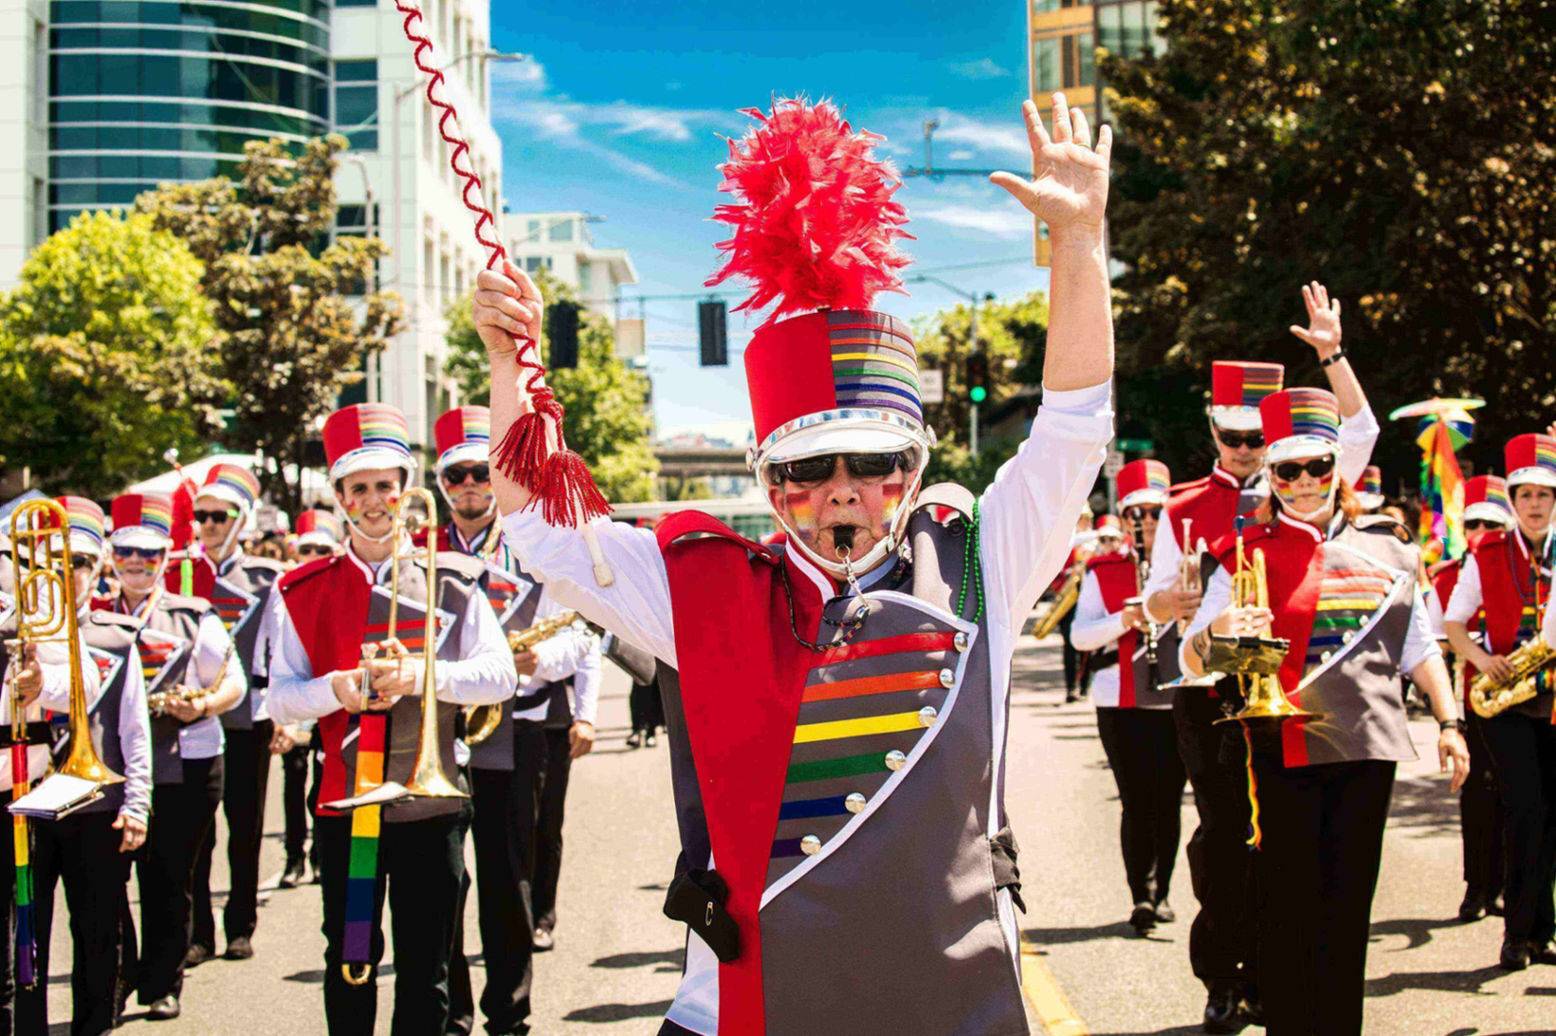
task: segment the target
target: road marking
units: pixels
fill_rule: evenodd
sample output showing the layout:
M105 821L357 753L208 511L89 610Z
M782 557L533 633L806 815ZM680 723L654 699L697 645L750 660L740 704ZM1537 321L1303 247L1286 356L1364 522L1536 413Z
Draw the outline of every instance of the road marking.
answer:
M1084 1023L1075 1013L1052 974L1045 964L1037 947L1023 936L1021 940L1021 969L1025 996L1049 1036L1088 1036L1089 1031Z

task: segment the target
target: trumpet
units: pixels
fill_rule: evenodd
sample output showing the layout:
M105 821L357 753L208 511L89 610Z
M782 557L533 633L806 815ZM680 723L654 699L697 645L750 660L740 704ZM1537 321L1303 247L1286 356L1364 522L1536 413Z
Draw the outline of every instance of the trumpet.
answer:
M1183 519L1183 549L1180 557L1178 577L1180 587L1186 591L1198 591L1202 590L1201 557L1204 552L1203 539L1198 545L1194 544L1190 534L1192 525L1192 519ZM1183 634L1190 620L1181 618L1178 622L1179 635Z
M1215 722L1220 723L1317 718L1317 714L1298 709L1287 699L1279 681L1278 672L1290 647L1289 640L1274 637L1272 627L1267 624L1252 636L1232 637L1213 636L1205 667L1211 671L1236 675L1242 688L1245 702L1242 710ZM1232 579L1232 606L1268 608L1269 600L1265 558L1262 550L1254 549L1250 563L1245 553L1241 519L1238 519L1236 546L1236 569Z
M1160 673L1156 642L1160 631L1158 624L1150 617L1149 609L1144 607L1145 599L1143 593L1149 579L1149 561L1146 555L1146 550L1143 520L1138 520L1133 523L1132 537L1135 555L1136 577L1141 593L1129 599L1126 603L1132 605L1141 605L1146 618L1146 626L1141 632L1145 638L1144 653L1148 669L1148 686L1155 687L1160 684Z
M577 611L563 611L521 630L510 631L507 635L508 648L514 653L527 650L559 634L579 619ZM505 702L466 706L463 713L466 726L465 744L472 747L481 744L495 732L501 720Z

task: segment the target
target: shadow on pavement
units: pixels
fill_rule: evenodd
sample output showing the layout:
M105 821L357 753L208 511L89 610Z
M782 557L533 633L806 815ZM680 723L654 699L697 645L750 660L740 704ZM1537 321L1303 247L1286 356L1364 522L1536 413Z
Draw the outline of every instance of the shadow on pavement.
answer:
M1425 990L1495 995L1494 991L1482 990L1485 983L1508 974L1493 963L1488 966L1472 970L1409 972L1398 972L1367 980L1364 994L1369 998L1389 996L1408 990Z
M1144 1032L1138 1031L1132 1032L1116 1031L1096 1032L1092 1036L1198 1036L1204 1031L1200 1025L1186 1025Z
M1432 941L1434 930L1445 928L1462 928L1466 925L1455 918L1439 919L1417 918L1419 919L1398 919L1374 922L1370 927L1370 941L1377 942L1382 936L1401 935L1407 939L1407 945L1393 952L1401 952L1418 949Z
M1105 925L1058 928L1035 928L1023 930L1022 935L1040 949L1048 946L1073 944L1113 938L1136 939L1135 931L1125 919L1117 922Z
M1397 781L1394 789L1389 818L1389 826L1410 829L1414 837L1450 836L1457 838L1459 834L1459 815L1458 796L1448 793L1445 781L1431 778L1410 778Z
M283 977L285 981L318 984L323 984L325 973L323 968L298 971ZM379 966L377 970L379 978L392 977L395 973L393 965L389 963L384 963Z
M614 969L639 967L655 964L674 964L676 970L682 970L684 950L679 948L665 951L646 951L621 953L600 958L591 963L591 967Z
M601 1004L575 1010L564 1016L564 1021L603 1023L646 1017L662 1017L673 1004L672 999L644 1004Z

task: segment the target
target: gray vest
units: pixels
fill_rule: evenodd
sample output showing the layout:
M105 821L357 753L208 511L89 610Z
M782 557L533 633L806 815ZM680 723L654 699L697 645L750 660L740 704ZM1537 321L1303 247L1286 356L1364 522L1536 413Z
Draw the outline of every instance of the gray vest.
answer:
M243 673L250 679L251 690L237 706L221 714L220 722L228 730L250 730L254 723L254 710L263 700L263 696L252 692L255 686L262 686L268 675L268 659L256 658L259 637L272 586L285 569L278 562L245 554L215 579L209 600L236 646L232 665L241 665Z
M136 639L148 696L181 684L189 685L199 681L193 663L193 649L199 624L211 608L205 600L164 592L155 608L151 610ZM203 724L219 725L217 718L203 718L187 725L168 715L150 718L152 741L152 776L154 785L182 783L183 773L179 736L181 730Z
M140 664L135 648L138 621L128 616L102 611L91 611L86 614L81 630L91 656L83 662L96 665L103 684L103 693L89 715L89 729L93 745L104 765L119 775L125 775L125 763L119 732L125 682L129 665ZM118 812L123 805L124 783L104 786L102 796L77 812ZM56 762L63 762L64 741L60 741L56 754Z
M480 588L493 606L505 634L524 630L534 623L542 590L539 584L522 572L506 550L499 550L496 557L484 562ZM501 718L496 728L484 741L471 747L471 767L484 770L512 771L515 767L513 722L515 711L525 711L561 693L565 702L565 682L547 683L505 700L495 706L501 710Z

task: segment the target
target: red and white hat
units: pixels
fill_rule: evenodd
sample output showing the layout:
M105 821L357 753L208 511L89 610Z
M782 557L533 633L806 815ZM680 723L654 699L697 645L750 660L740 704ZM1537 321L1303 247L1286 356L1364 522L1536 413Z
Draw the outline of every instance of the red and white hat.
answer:
M409 448L408 428L404 415L397 407L383 403L366 403L349 406L332 413L324 424L322 435L331 483L358 470L401 468L408 480L414 468L414 459Z
M171 547L172 500L169 494L157 492L120 494L111 501L112 532L109 539L112 545L143 549L167 549Z
M1137 505L1150 505L1165 506L1169 495L1171 482L1168 468L1163 462L1153 459L1142 459L1129 463L1120 469L1116 481L1119 512Z
M1283 389L1284 366L1276 363L1233 361L1214 361L1212 365L1212 395L1209 413L1216 426L1238 431L1255 431L1261 428L1260 404L1268 396Z
M1516 522L1510 506L1507 484L1500 476L1483 475L1472 478L1466 482L1464 491L1465 519L1488 521L1510 527Z
M1327 390L1303 387L1277 392L1265 397L1260 404L1261 421L1267 447L1265 462L1271 466L1293 458L1314 457L1329 453L1339 457L1341 449L1339 441L1340 416L1337 398Z
M310 508L301 512L298 517L295 530L298 544L313 544L334 548L344 539L344 530L340 519L332 513L316 508Z
M1123 533L1121 523L1116 515L1109 513L1105 513L1098 516L1095 521L1093 531L1098 538L1110 537L1123 538Z
M1385 499L1381 484L1381 469L1374 465L1368 465L1353 487L1359 504L1366 511L1374 511L1383 506Z
M252 509L260 494L260 486L258 480L248 468L234 463L224 462L213 466L195 496L213 496L233 504L245 515Z
M1556 439L1544 433L1527 433L1511 439L1505 446L1505 465L1508 472L1506 483L1509 491L1521 484L1527 483L1556 488Z
M463 406L446 411L435 421L434 434L438 457L434 471L441 473L446 466L459 463L487 463L490 451L490 409L485 406Z
M54 501L65 510L70 530L70 551L100 555L103 549L105 537L105 514L93 500L77 496L61 496Z

